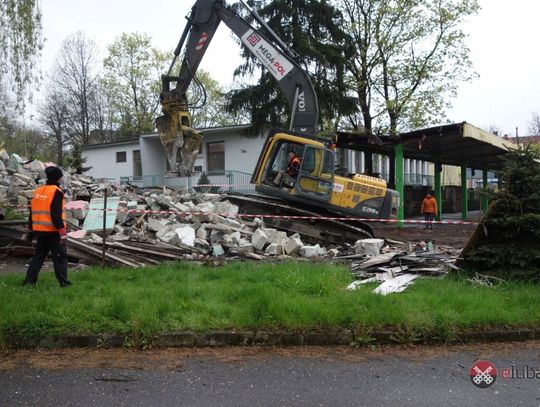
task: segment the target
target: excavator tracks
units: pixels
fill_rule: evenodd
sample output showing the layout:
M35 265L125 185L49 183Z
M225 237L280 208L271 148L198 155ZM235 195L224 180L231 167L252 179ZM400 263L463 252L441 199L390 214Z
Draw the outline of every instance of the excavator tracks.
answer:
M238 213L267 215L263 218L266 225L291 233L299 233L304 240L319 243L341 245L346 243L353 244L356 240L374 237L370 226L359 221L328 219L326 217L338 217L337 215L328 213L318 213L288 205L281 201L268 197L248 195L227 194L222 198L240 207ZM312 219L317 217L325 217L321 219ZM300 217L308 217L311 219L304 219Z

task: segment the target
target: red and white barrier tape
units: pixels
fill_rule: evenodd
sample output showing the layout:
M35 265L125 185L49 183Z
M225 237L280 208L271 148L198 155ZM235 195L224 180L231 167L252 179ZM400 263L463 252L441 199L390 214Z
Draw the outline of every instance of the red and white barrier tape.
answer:
M108 208L104 209L100 208L89 208L88 210L115 212L120 212L140 214L145 214L176 215L182 217L186 217L191 215L202 216L217 215L232 218L236 217L241 218L262 218L285 219L310 220L324 220L347 221L375 222L384 223L424 224L428 223L437 224L460 225L477 225L479 222L451 220L432 221L420 220L411 220L385 219L378 219L351 217L323 216L280 215L262 214L250 214L240 213L236 214L226 213L202 212L184 212L178 211L156 210L125 209L121 208L116 209Z

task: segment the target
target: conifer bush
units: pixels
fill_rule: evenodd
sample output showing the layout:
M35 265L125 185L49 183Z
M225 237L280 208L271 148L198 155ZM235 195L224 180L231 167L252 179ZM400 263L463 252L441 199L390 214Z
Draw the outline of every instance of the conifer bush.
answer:
M524 279L540 282L540 151L529 145L511 151L505 155L503 168L499 174L500 190L492 196L491 205L480 226L485 232L474 243L471 250L464 254L465 266L471 270L475 270L498 276Z

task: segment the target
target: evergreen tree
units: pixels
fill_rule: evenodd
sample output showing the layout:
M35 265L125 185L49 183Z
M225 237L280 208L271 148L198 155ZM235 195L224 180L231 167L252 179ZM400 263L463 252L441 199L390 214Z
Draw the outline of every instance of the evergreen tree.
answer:
M327 1L307 0L279 0L271 1L265 0L258 11L262 18L284 43L298 55L297 61L304 70L310 74L319 101L320 119L325 128L335 128L341 116L355 113L356 104L347 92L344 80L344 65L350 43L347 36L342 29L342 18L340 12ZM283 93L270 73L263 68L256 84L229 92L228 110L234 113L246 110L250 112L253 124L258 125L286 126L290 118L291 109ZM235 70L235 75L245 78L251 78L257 67L262 67L256 58L244 47L242 55L245 59L244 63ZM260 27L261 33L266 34L265 29Z
M540 152L529 147L512 150L504 157L504 167L500 175L501 190L497 193L483 222L484 233L472 244L472 248L464 253L466 265L472 269L484 271L492 274L540 280Z

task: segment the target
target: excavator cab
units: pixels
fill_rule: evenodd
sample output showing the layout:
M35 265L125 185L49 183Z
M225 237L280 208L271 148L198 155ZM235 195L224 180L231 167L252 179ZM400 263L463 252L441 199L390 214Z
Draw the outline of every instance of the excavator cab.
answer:
M301 165L296 186L296 191L298 195L313 199L320 201L329 201L331 197L334 177L335 153L329 149L320 147L306 145L302 156Z
M334 178L335 153L320 142L308 137L282 132L268 138L251 181L260 186L261 192L264 191L268 194L281 196L286 198L292 196L309 201L315 201L330 202ZM299 170L292 175L288 171L290 163L290 152L300 159Z
M396 217L399 204L399 193L388 188L384 180L370 176L358 174L335 175L336 155L331 141L284 131L275 131L268 136L251 180L259 193L298 203L302 206L321 209L343 215L352 215L364 218L375 218L388 219ZM300 167L295 177L285 175L289 163L288 155L292 150L300 160Z

